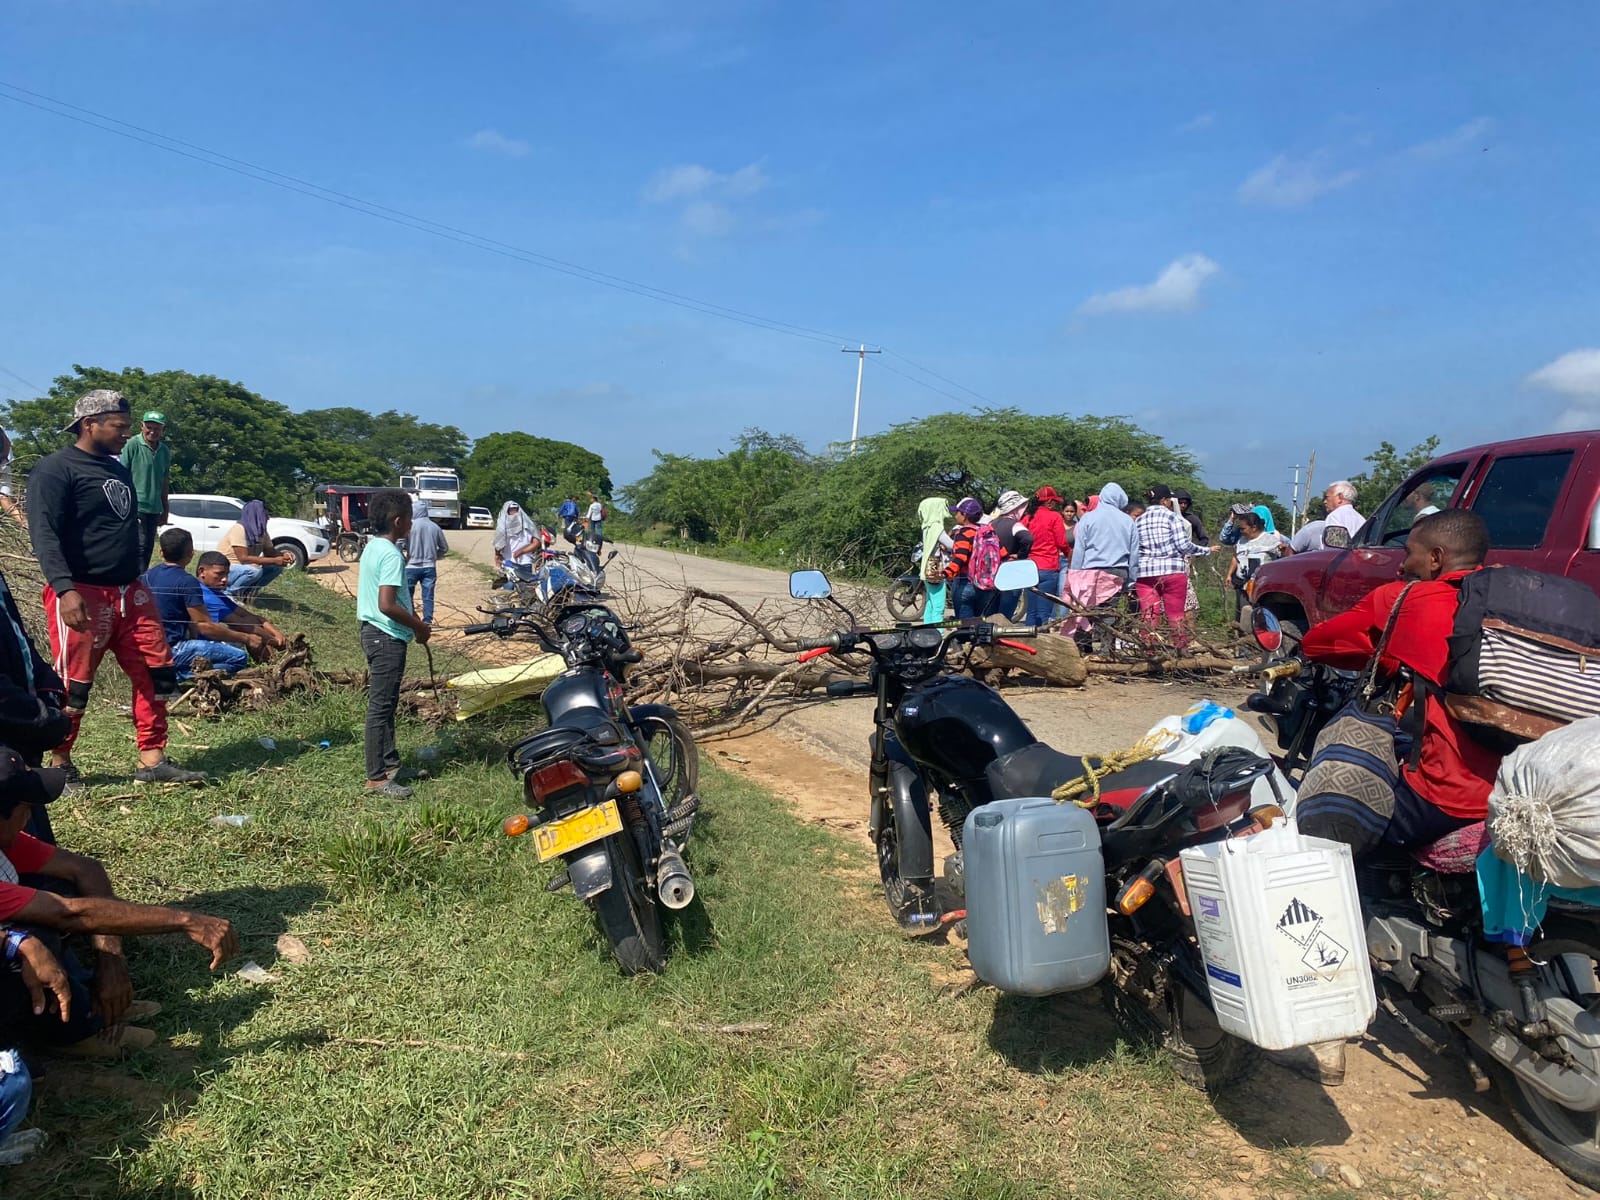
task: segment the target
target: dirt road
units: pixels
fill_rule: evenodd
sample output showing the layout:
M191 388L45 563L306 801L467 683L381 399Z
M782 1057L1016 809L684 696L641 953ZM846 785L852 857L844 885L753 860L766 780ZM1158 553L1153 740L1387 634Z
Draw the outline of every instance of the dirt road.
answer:
M1382 1015L1367 1038L1350 1049L1347 1083L1327 1090L1269 1062L1249 1085L1215 1098L1218 1135L1264 1180L1257 1195L1271 1195L1272 1152L1287 1147L1303 1153L1331 1184L1362 1195L1459 1197L1483 1200L1553 1200L1595 1194L1570 1182L1518 1139L1507 1107L1495 1094L1477 1095L1463 1068L1432 1055ZM704 746L703 752L788 799L800 819L828 826L865 844L865 763L872 708L867 700L820 703ZM1207 695L1236 701L1227 679L1207 688L1148 680L1092 681L1083 689L1009 689L1006 696L1038 736L1068 753L1102 753L1131 745L1159 719ZM624 546L615 561L622 574L669 599L687 583L726 593L744 604L789 600L783 573L655 550ZM440 566L434 651L439 673L469 669L466 640L450 627L482 619L475 610L492 595L483 566L493 566L488 531L450 533L454 555ZM496 644L480 637L471 644L472 655L504 662L529 655L527 643ZM327 586L355 591L356 567L331 564L312 573ZM1093 1008L1095 991L1060 998L1063 1009Z

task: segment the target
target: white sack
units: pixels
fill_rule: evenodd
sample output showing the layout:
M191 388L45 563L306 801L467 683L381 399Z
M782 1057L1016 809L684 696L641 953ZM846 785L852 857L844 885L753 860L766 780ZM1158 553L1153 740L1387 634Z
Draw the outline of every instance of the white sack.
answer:
M1585 888L1600 885L1600 716L1582 719L1516 749L1502 760L1489 801L1488 825L1496 854L1538 882L1560 887Z

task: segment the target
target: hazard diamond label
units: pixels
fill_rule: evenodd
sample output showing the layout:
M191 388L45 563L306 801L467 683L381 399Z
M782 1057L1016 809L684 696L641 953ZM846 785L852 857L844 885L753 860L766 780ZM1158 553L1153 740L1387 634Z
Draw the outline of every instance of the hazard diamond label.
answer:
M1318 932L1310 941L1302 961L1320 976L1331 980L1348 955L1348 950L1325 932Z
M1299 945L1306 947L1310 946L1322 923L1322 917L1298 898L1293 898L1277 924L1277 929Z

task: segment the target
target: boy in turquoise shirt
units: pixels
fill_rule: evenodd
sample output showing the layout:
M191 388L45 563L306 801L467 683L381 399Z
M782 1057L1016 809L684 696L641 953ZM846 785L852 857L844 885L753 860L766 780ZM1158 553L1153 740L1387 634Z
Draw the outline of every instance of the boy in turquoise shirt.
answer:
M410 797L413 791L399 782L400 760L395 741L395 720L408 647L412 639L426 645L432 627L414 615L405 578L405 560L396 543L411 531L412 498L405 492L389 488L372 494L367 509L372 535L360 559L357 605L362 649L369 665L369 693L365 729L366 791L397 800Z

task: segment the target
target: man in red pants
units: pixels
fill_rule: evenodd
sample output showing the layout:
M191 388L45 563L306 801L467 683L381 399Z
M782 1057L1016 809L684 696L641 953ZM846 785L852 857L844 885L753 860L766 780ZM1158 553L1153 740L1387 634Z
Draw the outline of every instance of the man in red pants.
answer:
M135 494L130 474L117 457L128 438L132 423L127 400L114 390L96 389L79 398L68 431L77 436L74 444L40 460L28 478L29 531L47 583L43 596L55 669L67 684L66 712L72 729L52 754L54 765L68 770L69 786L80 784L71 756L94 677L106 650L110 650L131 682L140 764L134 779L139 783L199 782L203 774L181 769L166 758L167 720L165 700L175 693L176 676L157 606L139 577L142 571Z

